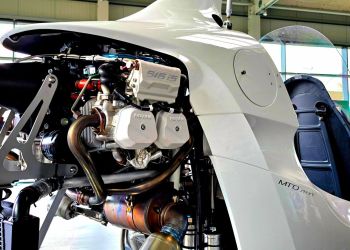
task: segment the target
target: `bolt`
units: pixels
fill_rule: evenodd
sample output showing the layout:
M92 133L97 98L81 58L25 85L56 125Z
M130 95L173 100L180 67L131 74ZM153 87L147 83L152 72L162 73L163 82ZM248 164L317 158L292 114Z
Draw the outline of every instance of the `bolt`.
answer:
M179 126L176 126L175 129L176 133L177 132L180 130Z
M54 77L50 77L49 80L50 83L52 84L56 82L56 79Z
M48 129L49 128L49 124L47 123L44 124L44 129Z
M60 121L61 125L63 126L67 126L69 124L69 120L66 118L62 118Z
M71 174L75 174L76 172L76 168L73 166L72 166L69 171Z
M51 111L52 110L48 109L46 115L50 115Z
M145 130L146 128L147 127L143 124L141 124L141 130Z
M241 73L241 75L246 75L247 71L246 73L246 70L243 70Z

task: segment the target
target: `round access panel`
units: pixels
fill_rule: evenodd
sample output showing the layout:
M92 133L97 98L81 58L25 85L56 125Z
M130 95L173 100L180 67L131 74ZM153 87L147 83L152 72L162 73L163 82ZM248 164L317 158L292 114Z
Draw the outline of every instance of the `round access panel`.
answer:
M237 52L234 61L234 70L237 81L240 87L244 94L250 101L256 105L261 107L265 107L271 105L276 98L277 92L277 81L276 77L278 73L272 61L266 53L265 51L251 50L244 49Z

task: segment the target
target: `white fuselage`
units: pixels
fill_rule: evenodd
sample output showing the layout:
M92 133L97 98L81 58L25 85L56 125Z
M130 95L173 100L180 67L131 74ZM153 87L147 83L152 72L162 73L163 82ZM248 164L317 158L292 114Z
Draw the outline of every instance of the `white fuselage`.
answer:
M139 13L118 21L61 23L27 25L7 34L6 38L14 33L37 29L49 29L66 30L97 35L138 45L173 56L182 61L188 70L191 104L200 121L211 150L211 158L224 196L239 249L250 250L274 249L278 250L297 249L314 250L350 249L350 203L321 191L310 182L301 168L294 149L294 137L298 124L290 99L282 80L270 57L259 43L246 34L220 28L213 20L211 15L215 13L220 15L220 1L208 0L159 0Z

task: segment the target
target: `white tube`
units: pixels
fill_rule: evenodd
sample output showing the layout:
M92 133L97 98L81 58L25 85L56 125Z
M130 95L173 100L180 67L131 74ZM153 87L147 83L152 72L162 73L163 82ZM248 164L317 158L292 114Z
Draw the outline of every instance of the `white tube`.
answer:
M230 18L232 14L232 0L227 0L226 5L226 14L227 18Z
M103 94L108 95L110 94L110 90L109 89L105 84L101 84L101 89Z
M174 183L174 188L175 190L179 190L180 186L181 169L181 168L182 167L178 167L178 168L171 176L170 181Z

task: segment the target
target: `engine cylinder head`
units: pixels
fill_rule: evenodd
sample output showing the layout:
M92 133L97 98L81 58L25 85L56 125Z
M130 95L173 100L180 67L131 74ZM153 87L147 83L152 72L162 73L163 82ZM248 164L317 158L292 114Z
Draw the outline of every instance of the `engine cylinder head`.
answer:
M157 141L155 143L159 148L164 149L175 149L181 147L189 138L189 131L186 118L183 114L174 114L167 112L162 111L157 114L156 120L158 135Z
M147 111L143 111L132 107L127 107L121 110L120 110L116 118L113 122L115 127L114 136L115 142L119 144L122 148L127 149L142 149L149 146L156 141L157 137L157 132L155 120L154 116L151 112Z

